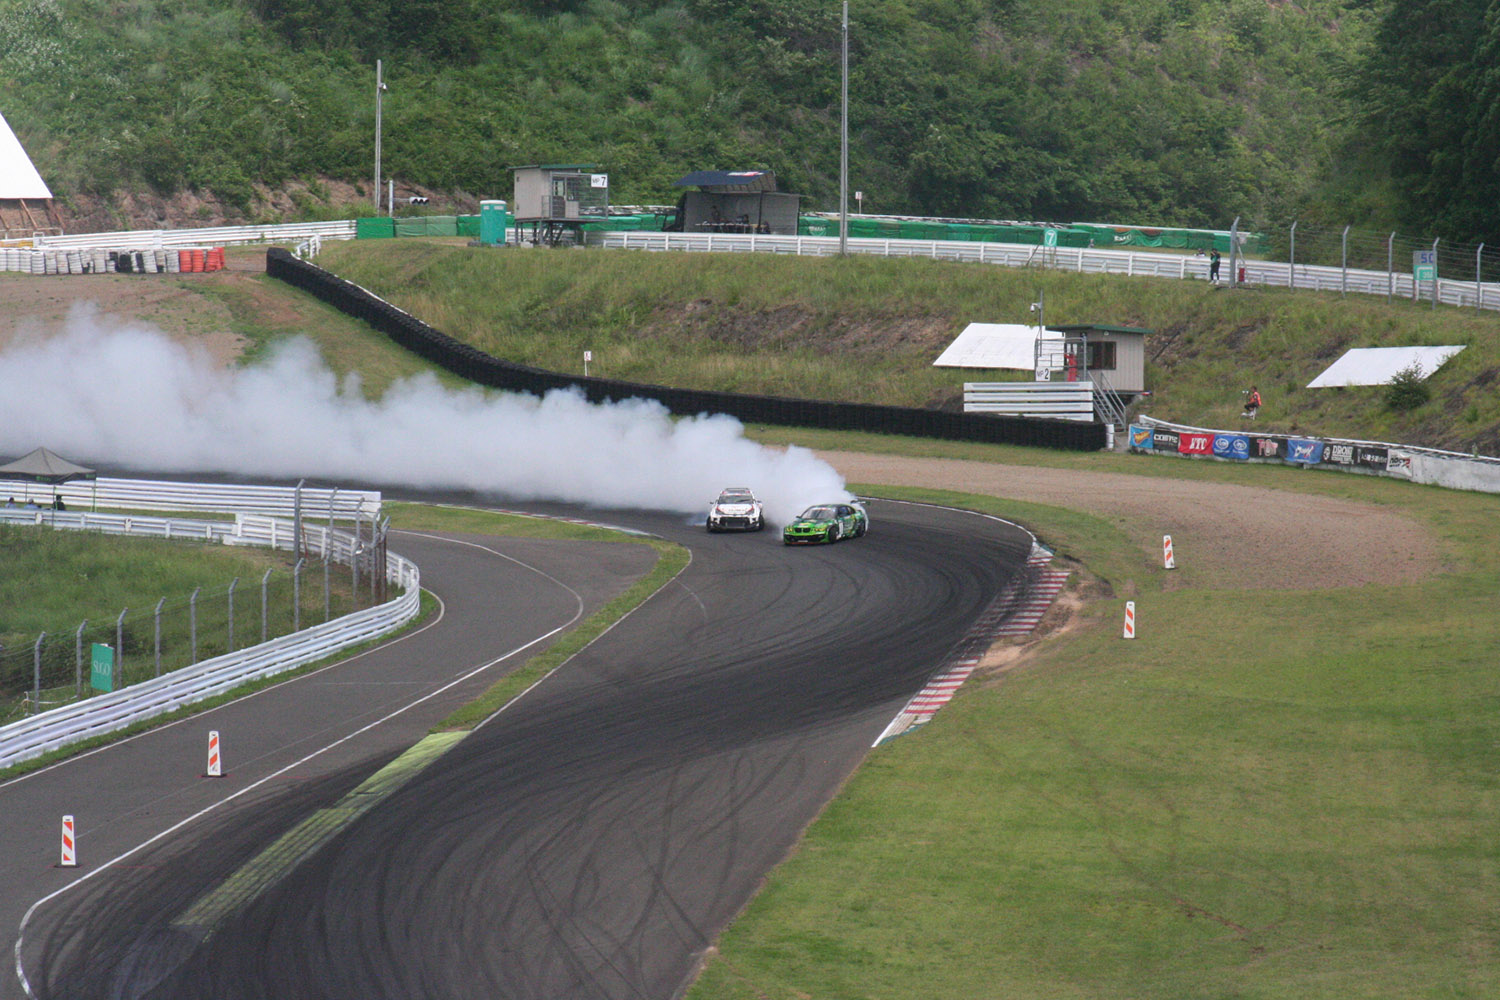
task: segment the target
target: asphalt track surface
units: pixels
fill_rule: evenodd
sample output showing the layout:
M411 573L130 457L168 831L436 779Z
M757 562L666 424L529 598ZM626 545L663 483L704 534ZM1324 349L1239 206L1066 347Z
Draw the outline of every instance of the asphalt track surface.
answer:
M234 801L187 822L181 820L233 789L199 778L204 731L229 728L223 717L176 726L0 789L0 845L10 866L20 810L41 830L25 851L29 865L0 906L10 929L34 901L20 952L34 996L49 998L672 998L686 989L705 950L865 755L887 722L945 661L982 611L1025 568L1030 536L991 518L930 508L876 502L869 536L827 547L784 548L775 533L712 536L676 516L630 513L594 515L684 542L693 562L667 587L541 684L356 817L209 929L183 929L183 916L298 824L360 798L349 793L418 739L432 720L494 678L487 672L296 767L294 760L410 701L410 690L358 707L331 681L294 682L221 710L277 731L235 771L236 742L225 745L232 778L245 784L287 768ZM402 682L366 665L351 689L393 685L435 689L599 602L644 568L617 553L642 547L531 544L524 560L552 577L441 541L403 538L392 546L422 566L424 584L448 603L442 623L387 649L395 674L425 663L424 680ZM56 816L80 813L80 870L47 869L56 859ZM96 830L86 808L64 805L104 788L109 819ZM83 872L180 824L156 840L66 891L56 891Z

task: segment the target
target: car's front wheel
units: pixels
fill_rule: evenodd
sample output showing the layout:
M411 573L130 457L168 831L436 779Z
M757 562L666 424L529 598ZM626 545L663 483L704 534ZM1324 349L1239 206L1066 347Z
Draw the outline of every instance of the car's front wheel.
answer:
M834 523L828 531L827 536L829 543L835 543L842 538L842 532L841 527L838 523Z

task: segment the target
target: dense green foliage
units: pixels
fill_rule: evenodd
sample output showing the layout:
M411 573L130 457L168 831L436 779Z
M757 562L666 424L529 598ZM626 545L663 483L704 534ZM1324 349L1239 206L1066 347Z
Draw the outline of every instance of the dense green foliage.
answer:
M257 185L320 177L359 182L372 174L373 59L386 61L385 171L404 182L489 196L510 191L508 164L543 161L596 162L611 173L616 202L675 201L671 181L690 168L767 166L817 208L834 208L838 191L839 5L833 0L501 0L376 0L202 0L192 5L145 0L0 0L0 106L59 194L194 187L247 206ZM1093 219L1223 228L1234 217L1287 218L1335 167L1349 98L1341 86L1369 43L1385 3L1349 0L1270 4L1262 0L856 0L851 4L850 179L871 211L1015 218Z
M1396 373L1388 380L1385 395L1386 406L1392 410L1403 411L1415 409L1429 401L1431 397L1431 391L1425 381L1425 377L1420 365L1416 363Z
M1398 221L1467 240L1500 239L1500 8L1489 0L1395 0L1380 27L1373 52L1356 81L1354 97L1362 119L1351 161L1364 166L1353 175L1356 183L1382 182Z

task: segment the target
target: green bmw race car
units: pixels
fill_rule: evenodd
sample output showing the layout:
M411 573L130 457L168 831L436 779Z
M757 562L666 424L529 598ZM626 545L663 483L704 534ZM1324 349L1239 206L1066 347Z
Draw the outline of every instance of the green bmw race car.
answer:
M858 537L864 535L868 528L868 515L863 507L856 503L840 503L812 505L783 529L783 540L786 545L832 543L844 538Z

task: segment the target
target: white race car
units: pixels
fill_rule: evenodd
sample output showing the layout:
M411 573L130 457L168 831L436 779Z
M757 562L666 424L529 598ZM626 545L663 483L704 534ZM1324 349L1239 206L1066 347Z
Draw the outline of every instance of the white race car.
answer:
M706 520L706 527L709 532L733 530L760 531L765 525L762 505L749 488L725 488L710 508Z

